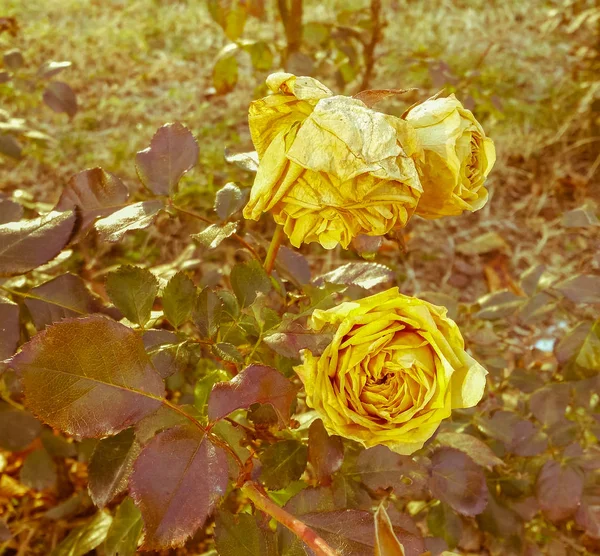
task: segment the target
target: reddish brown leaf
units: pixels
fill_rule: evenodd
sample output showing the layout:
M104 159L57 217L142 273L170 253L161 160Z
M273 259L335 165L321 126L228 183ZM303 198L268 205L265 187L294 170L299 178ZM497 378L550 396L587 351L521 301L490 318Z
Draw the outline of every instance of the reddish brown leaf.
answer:
M97 217L104 217L122 208L125 204L129 195L127 188L117 176L105 171L99 167L82 171L72 177L66 185L56 206L56 210L67 210L75 207L79 208L81 230L86 230Z
M442 444L459 450L465 453L471 457L473 461L479 465L487 467L490 469L495 466L504 465L503 461L494 454L490 447L481 440L465 433L460 433L447 432L436 435L436 441Z
M308 454L308 460L311 464L318 480L321 484L326 485L330 484L332 474L339 470L342 465L344 457L344 449L342 439L337 436L329 436L322 422L319 418L313 422L309 429Z
M451 448L441 448L434 453L431 459L431 479L429 484L433 495L449 505L456 511L464 515L474 516L480 513L485 509L488 499L488 491L483 470L470 458L458 450Z
M198 429L187 426L179 426L159 434L147 444L136 461L130 483L131 495L142 513L145 533L144 548L148 550L179 546L201 526L212 512L218 499L225 493L228 480L228 469L226 453L209 442Z
M43 100L54 112L61 113L65 113L72 119L76 113L78 108L76 96L71 87L67 83L56 81L52 81L46 88L43 94Z
M366 105L370 107L383 100L392 96L400 95L409 92L418 90L414 88L408 89L385 89L365 90L356 94L353 98L360 100Z
M581 469L567 465L563 467L559 462L550 459L543 466L538 476L536 484L536 495L541 509L551 521L559 521L567 518L575 512L581 501L584 478Z
M215 421L238 409L247 408L256 403L269 404L275 409L282 425L289 422L291 406L296 396L297 388L278 371L270 367L259 365L251 365L230 381L217 383L213 386L208 403L208 416L211 421Z
M168 195L173 192L182 176L197 163L199 152L198 144L192 133L179 122L164 125L154 135L148 148L136 154L136 169L141 182L156 195Z
M94 226L100 237L103 241L114 242L120 241L127 232L134 230L145 229L153 223L160 211L164 208L164 203L160 200L154 199L152 200L135 203L127 206L97 221Z
M75 222L75 215L73 211L53 212L35 219L0 225L0 276L10 276L25 273L53 259L63 248L71 237Z
M58 429L78 437L94 437L114 434L128 427L160 407L164 389L163 381L153 367L145 351L141 337L128 327L103 317L95 315L79 319L67 319L50 326L30 340L9 363L20 374L24 388L26 405L43 421Z

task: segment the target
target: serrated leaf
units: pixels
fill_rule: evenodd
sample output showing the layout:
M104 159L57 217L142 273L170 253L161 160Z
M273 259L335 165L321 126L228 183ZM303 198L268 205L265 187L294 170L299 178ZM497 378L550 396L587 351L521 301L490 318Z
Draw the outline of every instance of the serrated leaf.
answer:
M429 477L426 469L409 457L397 454L384 446L378 446L362 451L357 459L352 473L346 473L349 475L358 476L364 484L374 491L392 488L398 497L419 499L425 494Z
M163 308L165 316L174 327L177 328L186 322L192 311L196 300L196 287L191 279L181 270L173 276L169 281L163 292L162 297Z
M353 98L360 100L369 107L373 106L377 103L391 96L401 95L411 91L415 91L418 90L413 88L411 89L374 89L361 91L353 96Z
M269 404L275 409L282 425L289 423L292 402L296 399L297 388L279 372L271 367L260 365L250 365L230 381L217 383L213 386L208 403L208 416L211 421L215 421L221 419L237 409L247 409L254 403Z
M153 305L159 290L159 284L157 278L148 270L140 267L130 266L122 266L117 270L108 274L106 280L106 291L111 300L129 321L144 327L150 318Z
M405 556L405 551L403 546L398 539L393 529L392 524L382 502L376 511L374 516L375 530L375 556Z
M269 45L264 41L257 41L243 44L241 48L250 54L252 64L255 69L261 71L266 71L272 68L274 59L273 58L273 53Z
M84 281L78 276L68 273L57 277L29 291L25 300L25 304L29 310L34 324L37 330L41 330L48 325L65 318L80 316L96 312L101 312L104 308L100 299L92 294L86 286Z
M18 409L2 401L0 404L0 448L10 451L18 451L27 447L36 438L40 435L42 428L41 423L30 413L26 411Z
M212 71L213 85L215 90L218 95L223 95L233 90L238 80L238 63L235 55L237 48L226 48L222 50L217 59ZM237 45L230 45L235 47Z
M219 246L221 242L231 236L236 232L238 224L237 222L231 222L223 225L215 224L210 225L201 232L190 236L202 246L209 249L213 249Z
M73 118L77 112L78 108L77 98L71 87L67 83L56 81L49 83L43 94L43 100L54 112L61 113L65 113L71 118Z
M581 274L563 281L553 287L570 300L576 303L600 303L600 276L594 275L587 275Z
M164 209L164 204L161 200L155 199L131 204L107 216L96 221L94 227L98 233L101 240L111 242L117 242L121 240L128 231L144 229L150 226L154 221L160 211Z
M271 282L266 272L262 266L257 260L253 260L235 265L231 272L230 279L232 288L241 307L246 307L252 304L259 293L268 293L271 289Z
M257 520L258 516L242 513L235 515L225 511L219 511L216 516L215 543L219 556L277 556L278 553L276 543L275 533L266 528L260 526Z
M187 361L187 352L175 333L161 329L159 330L149 330L143 333L143 338L144 346L151 360L154 367L162 378L167 378L186 365Z
M177 185L184 174L197 164L199 153L198 143L189 129L180 123L176 122L164 125L155 133L148 148L137 153L136 158L136 168L140 181L151 191L156 195L169 195L175 192Z
M134 471L130 481L130 494L143 515L145 535L143 547L147 550L179 546L198 529L212 512L218 499L225 493L228 481L227 458L222 449L211 444L198 429L187 426L180 426L157 435L145 446L134 465Z
M24 389L26 405L43 421L58 429L78 437L103 436L119 432L160 407L164 389L162 380L151 364L140 337L130 328L100 316L91 316L78 319L67 319L48 327L23 346L20 352L10 360L10 364L20 375Z
M244 200L240 188L233 183L226 183L216 194L215 203L214 207L220 220L225 220L240 209L243 205Z
M565 384L551 384L535 391L531 396L529 403L530 408L534 416L544 425L550 426L558 422L565 420L565 413L570 400L569 387Z
M53 488L57 482L57 473L54 461L45 449L37 449L28 454L23 463L19 476L21 483L34 490L41 490Z
M241 153L233 153L226 149L225 150L224 157L227 162L234 164L240 168L247 171L251 172L256 173L258 169L258 155L256 151L247 152Z
M292 481L299 479L305 469L307 462L307 447L301 443L295 440L284 440L271 445L260 455L260 460L262 464L260 478L267 488L272 489L280 489L285 487Z
M104 546L106 556L134 556L137 552L137 545L142 532L143 525L141 512L135 505L132 499L127 497L118 507L107 534Z
M263 341L278 354L290 358L300 358L300 351L307 348L314 355L319 355L331 342L333 337L333 333L323 332L317 333L311 330L307 329L296 323L288 326L282 331L277 331L264 337Z
M321 276L315 280L315 285L320 285L326 282L335 284L359 286L368 289L380 284L392 281L395 275L390 268L382 264L367 262L354 262L342 266Z
M277 254L277 263L295 283L302 285L310 283L311 275L310 265L305 257L300 253L285 246L281 246Z
M444 432L437 435L436 440L442 445L457 449L466 454L477 464L491 469L495 466L504 465L504 462L496 456L489 446L479 439L473 436L463 433Z
M105 171L99 167L82 171L72 176L63 190L56 207L57 210L65 210L78 207L80 220L79 224L81 230L87 230L98 217L105 217L124 207L129 196L127 188L117 176Z
M464 515L473 516L479 514L484 510L488 500L488 491L483 470L470 458L460 451L453 448L441 448L434 453L431 459L431 478L429 484L432 494L437 498L451 506L454 510Z
M132 471L133 463L139 452L139 448L135 443L135 436L132 428L125 430L114 436L100 440L93 451L88 467L88 486L91 497L95 505L101 509L105 507L114 497L124 491L127 486L127 482Z
M212 352L219 358L225 361L236 363L242 363L244 359L236 347L232 344L225 342L220 342L212 345Z
M567 334L557 345L555 351L556 356L559 362L564 365L570 362L574 362L585 369L592 370L597 370L600 366L600 319L595 322L585 322L581 323Z
M25 273L53 259L63 248L71 237L75 223L75 215L73 211L53 212L36 219L9 223L0 225L0 276L10 276Z
M50 556L83 556L98 547L105 539L113 519L110 515L102 511L100 511L86 523L74 528L64 540L51 551Z
M580 503L583 491L584 477L580 469L569 465L563 466L558 462L553 460L548 460L544 464L537 478L536 485L536 497L544 514L552 521L559 521L570 517L577 509Z
M47 79L56 75L61 72L65 69L69 68L73 64L69 61L54 61L50 60L45 62L41 65L37 71L37 76L43 79Z
M595 491L583 495L581 503L576 513L575 518L576 523L585 530L588 535L595 539L600 539L600 493L597 488Z
M318 419L309 426L308 451L308 461L311 465L316 476L318 482L323 485L327 485L331 483L333 474L341 468L344 457L344 446L341 438L337 436L330 436L325 429L322 420Z
M208 288L204 288L198 295L193 311L192 318L199 331L201 336L207 338L212 338L217 334L221 320L224 308L222 299L213 291Z
M0 361L1 361L13 355L18 345L20 339L19 308L17 304L0 295Z

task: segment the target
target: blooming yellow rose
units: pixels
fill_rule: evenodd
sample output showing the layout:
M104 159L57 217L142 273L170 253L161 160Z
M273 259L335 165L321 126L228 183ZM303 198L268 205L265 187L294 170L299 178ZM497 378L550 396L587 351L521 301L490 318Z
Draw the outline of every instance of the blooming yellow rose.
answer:
M347 302L328 310L314 310L310 326L317 331L330 324L337 328L333 340L319 358L306 349L303 353L303 364L294 368L305 385L308 405L316 410L329 433L352 439L367 447L382 444L401 454L410 454L421 447L433 434L442 420L450 415L452 409L476 406L483 394L487 371L465 351L463 339L456 324L446 316L446 309L416 298L400 294L397 287L354 302Z
M469 110L464 108L453 94L448 97L425 101L410 110L405 119L415 128L424 151L423 161L417 163L422 185L424 190L415 213L426 218L438 218L443 216L458 215L465 211L476 211L484 206L489 195L484 186L485 180L492 168L496 158L494 144L492 140L486 136L482 127Z
M292 245L298 247L303 243L318 242L328 250L340 243L345 249L354 237L360 234L379 236L405 224L414 211L422 189L412 156L416 156L418 143L415 132L404 120L372 110L360 100L336 95L315 79L277 72L268 77L267 85L274 94L253 102L249 111L249 122L252 138L259 157L259 167L244 214L245 218L258 220L263 212L270 211L277 223L281 224Z

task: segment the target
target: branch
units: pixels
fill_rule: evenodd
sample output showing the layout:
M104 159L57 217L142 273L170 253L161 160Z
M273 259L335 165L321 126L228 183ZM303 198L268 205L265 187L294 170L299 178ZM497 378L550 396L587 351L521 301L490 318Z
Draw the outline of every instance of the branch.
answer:
M380 19L381 7L381 0L371 0L371 18L373 29L370 41L364 47L365 69L360 87L360 91L369 89L375 63L375 50L378 43L382 38L382 24Z

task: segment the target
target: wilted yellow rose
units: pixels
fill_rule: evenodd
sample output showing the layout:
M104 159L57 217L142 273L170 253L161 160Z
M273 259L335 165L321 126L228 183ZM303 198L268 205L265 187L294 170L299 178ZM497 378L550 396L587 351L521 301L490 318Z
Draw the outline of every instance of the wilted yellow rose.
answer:
M329 249L341 244L345 249L358 234L378 236L389 232L392 228L404 226L414 211L422 189L412 156L416 154L418 142L414 130L404 120L372 110L358 99L334 95L329 89L315 79L277 72L268 77L267 85L274 94L253 102L249 111L249 122L252 138L259 157L259 167L244 214L245 218L258 220L263 212L270 211L277 223L281 224L292 245L298 247L303 243L317 242Z
M483 395L487 371L465 351L463 339L456 324L446 316L446 309L416 298L400 294L397 287L355 302L347 302L328 310L314 310L310 326L317 331L330 324L337 328L333 340L320 357L313 356L307 349L303 353L303 364L294 368L305 385L308 405L316 410L329 433L352 439L368 447L381 444L400 454L410 454L421 447L433 434L442 420L450 416L452 409L471 407L477 404Z
M417 165L424 190L415 213L426 218L438 218L443 216L458 215L465 211L476 211L484 206L489 195L483 184L494 164L496 157L493 141L486 136L483 129L470 110L465 108L453 95L448 97L425 101L410 110L405 119L414 127L424 150L424 158Z

